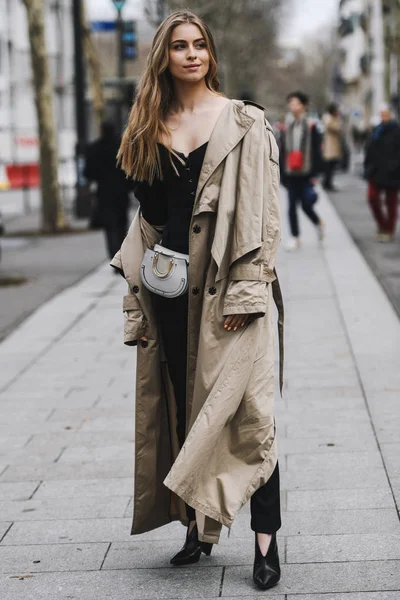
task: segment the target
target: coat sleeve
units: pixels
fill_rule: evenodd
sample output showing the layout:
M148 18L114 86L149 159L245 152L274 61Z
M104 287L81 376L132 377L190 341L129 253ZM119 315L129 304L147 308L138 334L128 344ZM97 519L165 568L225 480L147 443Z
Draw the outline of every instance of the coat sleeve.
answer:
M121 248L114 257L110 264L122 274L126 280L128 285L128 292L123 299L124 327L124 342L126 345L133 346L137 345L137 341L146 335L148 324L145 313L141 305L141 299L144 291L140 279L140 266L144 253L146 249L154 246L159 240L162 233L162 228L156 228L151 225L144 219L139 210L133 221Z
M280 189L279 162L279 150L273 133L267 124L263 134L264 157L260 170L256 173L255 182L259 189L247 189L247 195L254 197L253 214L246 214L246 218L260 222L260 240L259 245L236 260L231 265L228 277L229 281L224 304L224 316L235 314L251 314L257 317L265 315L268 299L267 286L275 280L274 268L276 254L280 239L279 193ZM239 212L236 218L242 223L245 219Z

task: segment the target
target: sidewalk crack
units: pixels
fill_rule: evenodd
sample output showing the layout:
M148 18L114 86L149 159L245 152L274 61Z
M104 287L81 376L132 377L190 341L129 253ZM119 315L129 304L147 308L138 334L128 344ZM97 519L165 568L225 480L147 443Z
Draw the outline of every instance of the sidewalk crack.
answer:
M110 542L107 549L104 557L99 570L102 570L103 566L108 554L111 547L112 543Z
M12 522L3 535L0 539L0 543L1 543L9 532L12 527L14 524L14 522Z
M222 570L221 580L220 585L219 593L218 597L222 597L224 581L225 573L226 569L225 565Z
M62 447L61 451L60 452L56 458L55 458L53 462L55 463L59 463L58 462L65 451L66 451L67 447Z
M36 493L40 487L42 485L43 481L40 481L28 499L29 500L31 500Z

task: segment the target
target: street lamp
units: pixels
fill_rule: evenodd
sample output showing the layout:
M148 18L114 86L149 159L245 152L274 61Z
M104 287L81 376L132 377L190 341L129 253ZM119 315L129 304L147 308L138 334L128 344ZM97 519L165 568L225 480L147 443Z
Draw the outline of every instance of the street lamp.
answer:
M118 45L117 55L118 53L117 65L118 89L119 101L118 99L117 122L118 135L122 132L123 122L123 98L122 100L123 80L125 75L123 51L123 30L124 24L122 16L122 11L125 4L126 0L111 0L116 9L118 14L117 19Z
M85 101L85 71L82 38L82 0L73 0L74 53L75 107L77 140L76 145L76 161L77 179L76 190L75 213L78 218L84 218L88 216L90 212L90 200L87 183L84 175L86 146L87 142L87 123Z

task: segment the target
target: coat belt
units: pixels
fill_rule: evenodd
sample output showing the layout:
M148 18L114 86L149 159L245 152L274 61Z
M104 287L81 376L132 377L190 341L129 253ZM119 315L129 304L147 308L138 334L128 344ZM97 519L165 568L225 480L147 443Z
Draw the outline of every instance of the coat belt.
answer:
M276 270L275 268L274 270L275 279L272 283L272 287L273 297L278 313L278 325L279 347L279 378L280 392L282 397L283 389L283 383L284 361L284 307L282 291Z

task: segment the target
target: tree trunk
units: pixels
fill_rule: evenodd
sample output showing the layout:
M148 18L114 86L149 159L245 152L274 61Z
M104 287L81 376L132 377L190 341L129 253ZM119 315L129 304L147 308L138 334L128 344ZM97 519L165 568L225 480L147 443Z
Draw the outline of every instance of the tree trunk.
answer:
M44 12L44 0L23 0L27 13L35 98L39 136L40 156L41 190L42 203L41 212L42 230L47 233L57 231L65 226L58 176L58 157L53 109L53 92L47 57Z
M86 14L85 3L82 3L82 25L83 35L84 51L88 62L94 109L97 123L99 129L105 113L105 103L103 90L101 80L101 65L92 37Z

